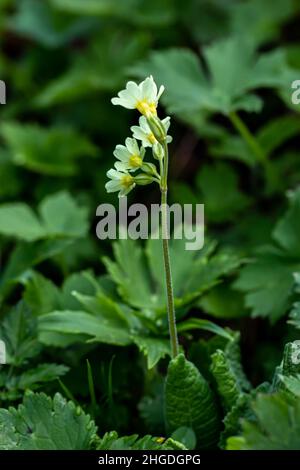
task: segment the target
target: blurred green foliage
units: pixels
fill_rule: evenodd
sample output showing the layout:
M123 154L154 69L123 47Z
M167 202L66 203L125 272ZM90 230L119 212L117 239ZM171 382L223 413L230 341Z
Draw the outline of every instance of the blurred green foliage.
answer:
M299 154L300 106L292 103L291 83L300 77L300 8L298 0L185 0L100 0L2 0L0 4L0 77L7 85L7 104L0 107L0 235L1 264L0 279L0 337L6 341L8 362L0 371L0 449L92 449L178 449L209 446L233 449L282 449L281 434L286 431L285 449L300 449L299 370L292 363L300 321L299 295L300 251L300 163ZM203 251L185 253L182 241L174 240L171 250L180 343L187 357L181 364L170 362L160 244L152 239L145 243L121 240L112 245L96 239L96 206L116 199L105 192L106 172L112 165L113 148L124 140L135 116L111 105L110 99L131 79L139 80L150 74L166 88L161 103L171 117L170 195L172 203L205 203L206 241ZM131 195L131 200L147 203L157 202L157 194L141 188ZM194 409L186 409L184 389L190 390ZM37 442L23 433L25 425L38 433ZM63 431L64 423L71 423L72 435L67 443ZM210 437L203 428L202 417L210 418ZM164 405L168 411L169 424L163 421ZM166 441L148 434L168 436ZM169 386L164 398L164 379ZM211 408L206 409L208 396Z

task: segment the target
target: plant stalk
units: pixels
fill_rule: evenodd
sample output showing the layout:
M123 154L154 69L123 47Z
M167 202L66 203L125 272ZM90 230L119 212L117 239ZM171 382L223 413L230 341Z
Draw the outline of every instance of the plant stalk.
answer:
M273 188L273 178L272 171L269 160L268 161L268 156L263 149L255 136L253 135L244 122L236 112L231 112L229 115L229 119L234 127L239 133L250 149L253 153L257 161L261 164L264 169L267 183L267 188Z
M174 300L172 280L171 267L169 249L169 235L167 211L167 195L168 187L167 189L168 166L168 147L166 141L164 144L164 162L161 186L161 219L162 231L161 229L163 253L166 285L168 319L172 358L175 358L179 353L178 337L176 323L176 317L174 305Z

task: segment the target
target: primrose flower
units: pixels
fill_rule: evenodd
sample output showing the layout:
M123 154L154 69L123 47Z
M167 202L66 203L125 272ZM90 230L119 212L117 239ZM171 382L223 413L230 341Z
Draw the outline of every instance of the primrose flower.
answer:
M118 93L118 97L112 98L111 102L115 105L120 105L128 109L136 109L145 116L157 115L157 109L158 101L164 90L164 86L160 86L159 91L155 82L152 76L148 77L142 82L139 85L132 81L130 81L126 84L126 88Z
M143 147L151 147L158 142L157 141L152 131L151 130L146 118L142 115L139 119L139 126L131 126L131 130L135 139L141 140ZM162 125L163 124L166 134L170 126L170 117L166 117L165 119L161 120ZM171 136L167 136L167 143L170 143L172 140Z
M127 195L135 186L135 181L133 176L125 172L115 171L117 170L111 169L107 173L107 175L111 180L106 183L105 188L108 193L120 191L118 195L120 197Z
M137 141L133 138L127 138L125 142L125 146L123 145L117 145L113 153L116 158L121 161L115 163L115 168L119 171L123 172L128 170L133 172L142 167L145 151L143 147L139 148Z

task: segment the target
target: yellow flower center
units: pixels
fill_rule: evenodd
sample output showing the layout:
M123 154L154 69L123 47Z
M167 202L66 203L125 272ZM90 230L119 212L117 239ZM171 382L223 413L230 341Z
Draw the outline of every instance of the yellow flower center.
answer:
M141 100L136 103L136 107L140 113L146 116L153 115L157 115L156 107L156 103L152 102L153 103L150 103L146 100Z
M142 165L142 160L140 156L138 155L131 155L131 157L129 159L129 163L132 168L140 168Z
M121 184L124 188L128 188L132 185L134 178L132 176L128 175L124 175L121 179Z
M148 141L152 144L154 144L156 141L156 139L153 133L149 133L147 136Z

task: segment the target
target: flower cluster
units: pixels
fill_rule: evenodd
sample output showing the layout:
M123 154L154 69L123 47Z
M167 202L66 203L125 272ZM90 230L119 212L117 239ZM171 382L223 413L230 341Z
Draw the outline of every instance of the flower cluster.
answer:
M152 148L152 155L155 159L160 160L160 168L164 167L161 163L165 153L164 146L171 142L172 138L167 135L170 124L170 116L160 120L157 115L157 108L159 99L164 90L163 85L158 89L152 75L139 84L131 81L127 83L126 88L118 93L118 97L112 99L112 104L122 106L128 109L137 109L142 115L139 119L139 125L130 127L134 137L128 137L125 141L125 145L117 145L113 153L117 160L114 165L115 169L110 169L107 174L110 180L105 185L107 192L119 192L119 197L127 195L136 185L145 185L154 182L160 184L162 175L158 171L155 164L144 161L145 152L147 147ZM137 170L141 171L136 175ZM140 146L137 141L141 142Z

